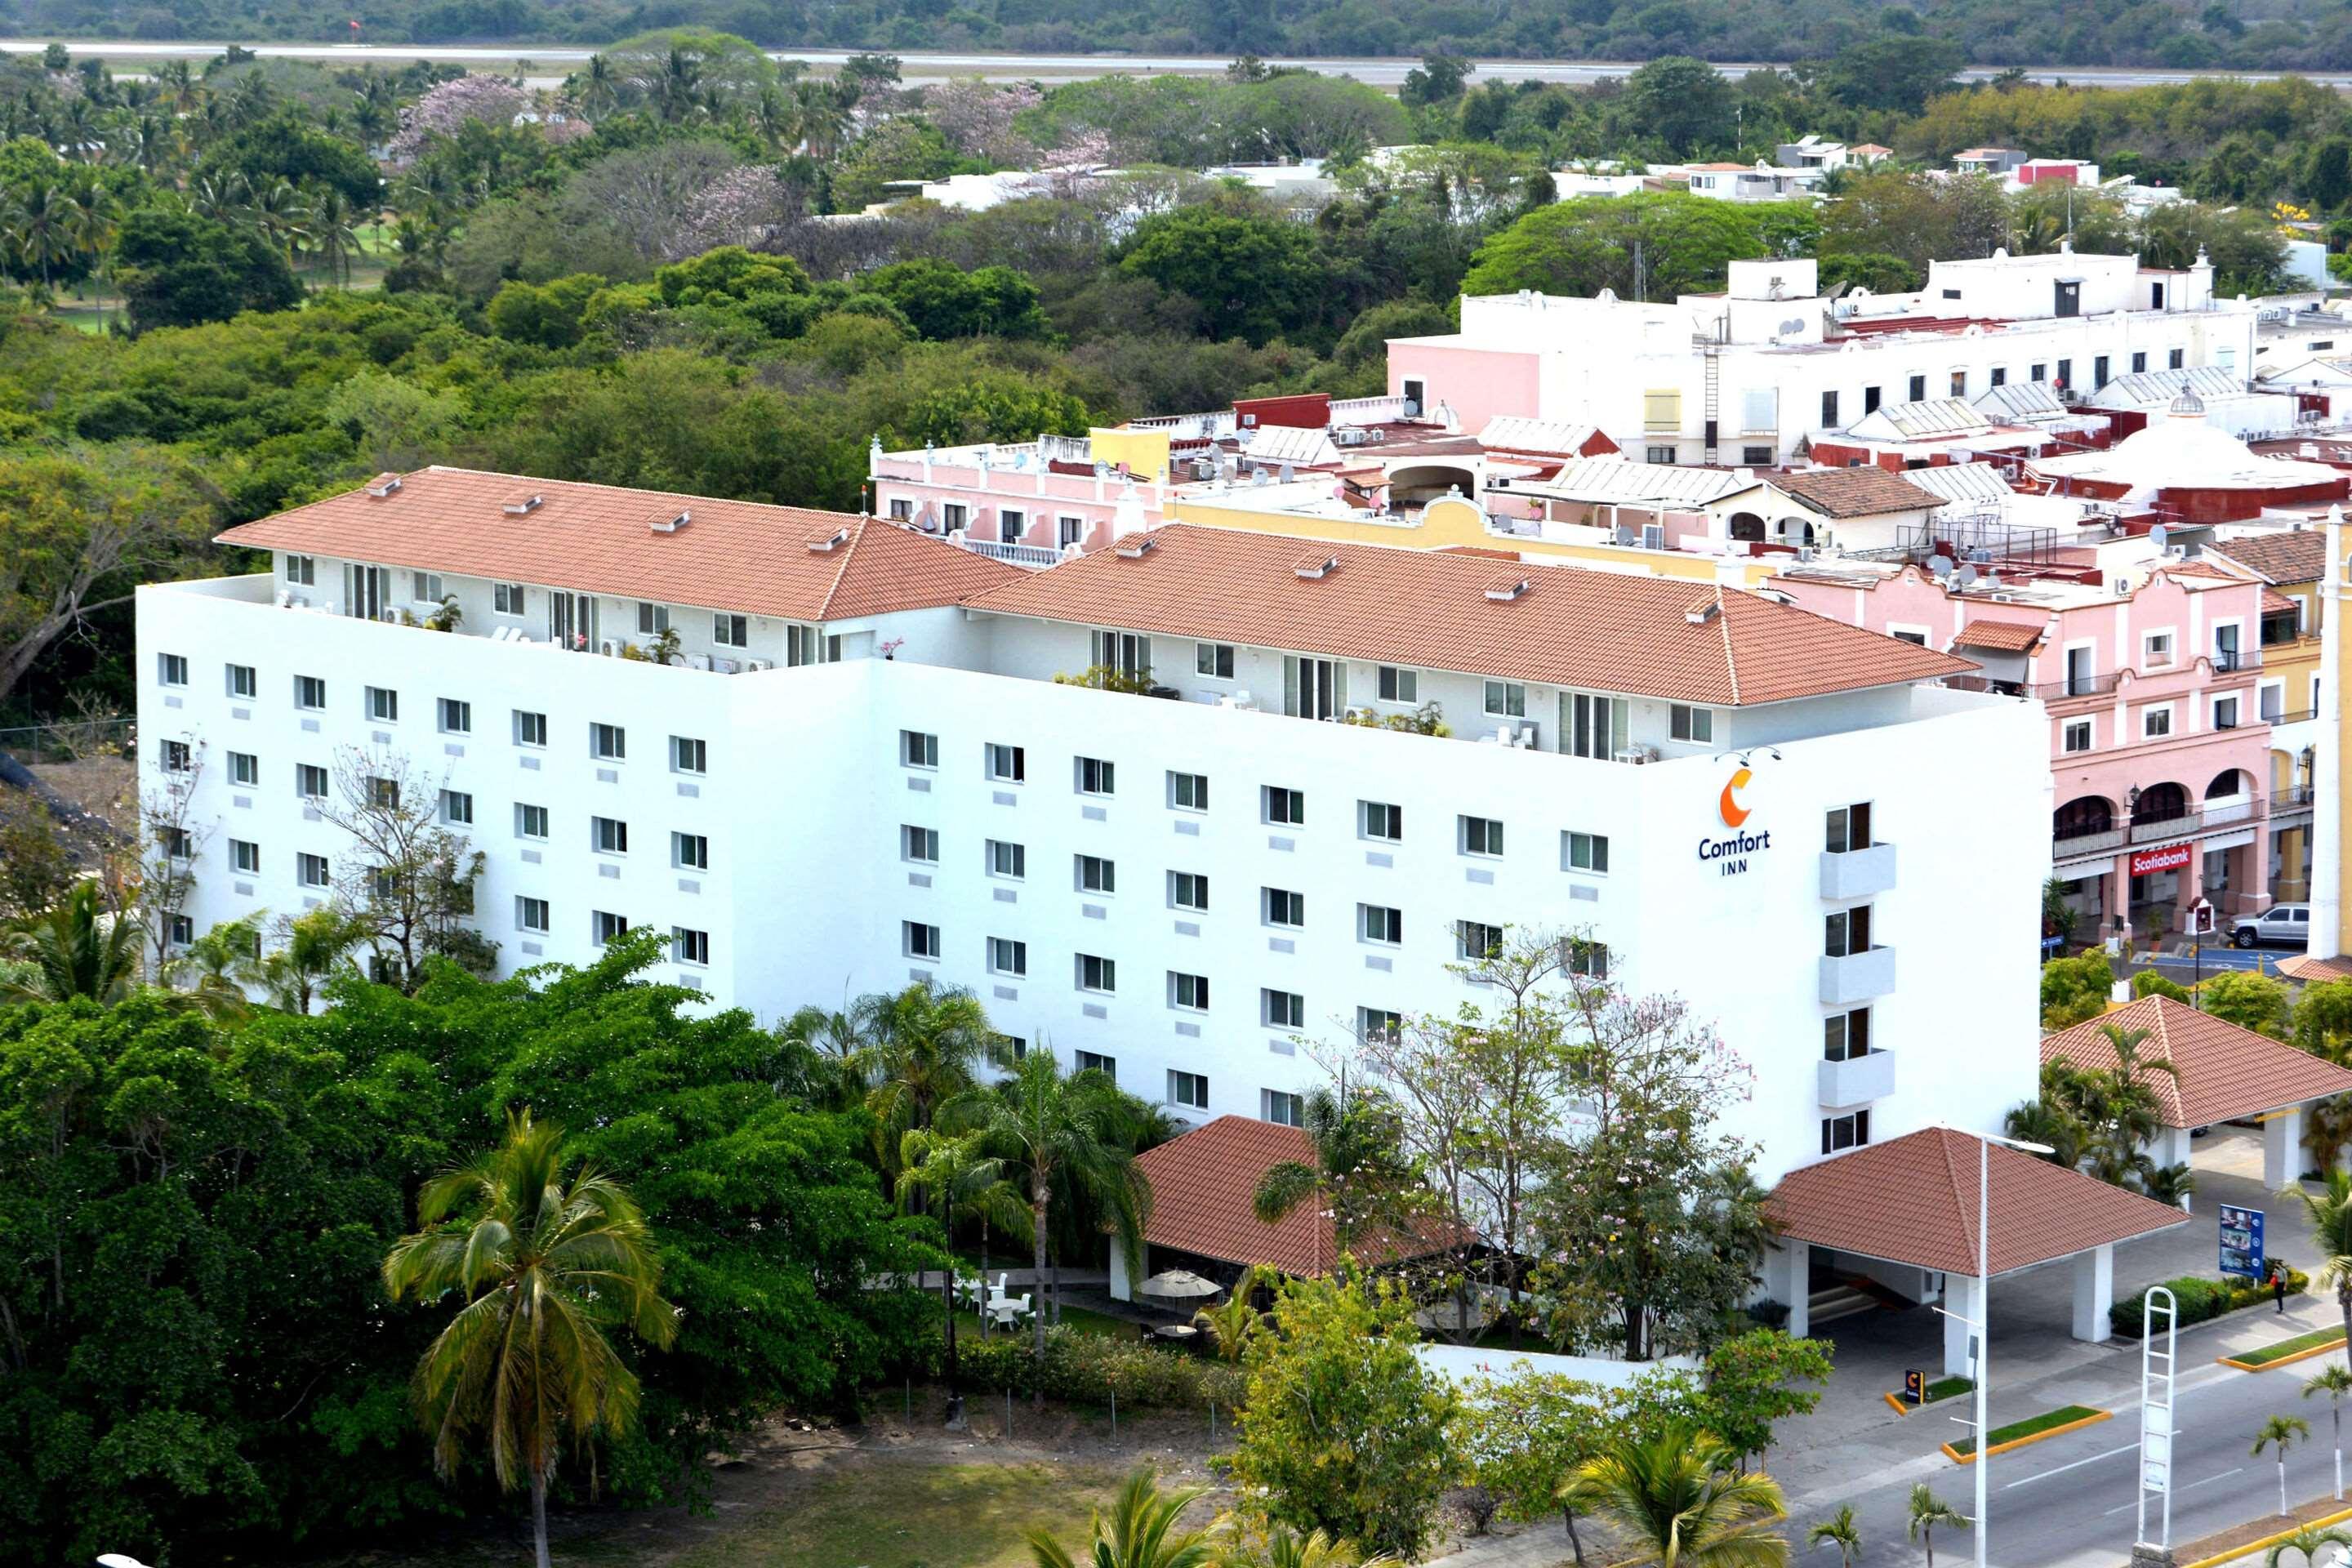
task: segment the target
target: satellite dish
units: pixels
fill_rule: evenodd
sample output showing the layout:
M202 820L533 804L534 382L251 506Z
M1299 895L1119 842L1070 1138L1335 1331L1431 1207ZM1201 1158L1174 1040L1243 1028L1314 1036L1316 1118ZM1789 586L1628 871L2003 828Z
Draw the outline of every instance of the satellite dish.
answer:
M1940 555L1931 556L1928 564L1931 574L1940 580L1948 578L1952 572L1952 565L1949 558Z
M1966 564L1959 569L1956 581L1958 586L1964 588L1971 586L1976 583L1979 574L1976 567L1972 564Z
M2149 539L2153 546L2160 552L2168 546L2168 529L2164 525L2158 524L2150 530Z

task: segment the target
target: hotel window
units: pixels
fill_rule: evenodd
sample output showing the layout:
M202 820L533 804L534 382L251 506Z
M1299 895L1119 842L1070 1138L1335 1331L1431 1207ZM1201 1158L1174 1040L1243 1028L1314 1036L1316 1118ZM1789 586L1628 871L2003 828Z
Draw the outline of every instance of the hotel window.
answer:
M1147 636L1097 629L1092 634L1092 664L1134 677L1148 677L1151 668L1150 640Z
M961 503L943 503L941 508L943 526L949 532L966 529L968 516L968 507Z
M1570 755L1606 761L1627 749L1629 742L1630 704L1623 699L1563 691L1560 697L1560 724L1561 750Z
M1907 391L1908 401L1915 402L1925 401L1927 387L1927 376L1923 374L1915 374L1909 377Z
M158 655L158 678L161 684L167 687L186 687L190 675L188 662L184 656L168 653Z
M2143 737L2152 739L2168 736L2172 731L2172 711L2169 706L2147 708L2143 717Z
M1116 962L1110 958L1091 954L1080 953L1076 955L1076 984L1080 991L1102 994L1116 994Z
M1393 842L1401 841L1402 834L1402 811L1401 806L1382 802L1364 801L1360 803L1360 830L1364 837Z
M381 809L398 810L401 799L401 784L398 779L370 775L365 780L367 800L372 806Z
M1869 1141L1869 1112L1866 1109L1825 1119L1822 1121L1822 1153L1825 1155L1837 1152L1867 1144Z
M233 869L241 873L258 873L260 869L260 847L257 842L231 838L230 845Z
M1402 911L1392 907L1360 904L1360 937L1365 942L1394 945L1402 942Z
M888 509L887 515L895 521L905 522L913 521L913 502L911 498L891 498L887 502Z
M991 937L988 942L988 967L991 973L1014 978L1025 977L1027 971L1025 942L1018 940Z
M1066 514L1057 519L1057 543L1059 548L1065 550L1079 543L1084 538L1087 524L1084 517Z
M2168 667L2173 661L2173 636L2169 631L2147 635L2144 638L2144 661L2151 668Z
M715 646L740 648L748 647L748 616L737 614L714 613L712 639Z
M1188 1109L1206 1110L1208 1101L1208 1080L1204 1075L1171 1068L1169 1073L1169 1103Z
M941 942L940 928L934 924L913 921L902 921L902 949L906 956L935 961L940 957Z
M1076 793L1092 795L1108 796L1115 794L1115 765L1111 761L1082 756L1076 759Z
M1077 891L1108 894L1115 892L1115 863L1109 858L1083 854L1076 857L1076 879Z
M1416 704L1418 700L1418 670L1401 667L1382 666L1378 668L1376 687L1380 700L1402 704Z
M324 857L309 853L298 853L296 857L297 879L299 886L313 888L325 888L331 880L329 861Z
M934 770L938 765L938 737L934 734L903 730L900 733L900 761L905 766Z
M2142 374L2146 372L2147 357L2146 352L2135 352L2130 357L2130 369L2132 374Z
M167 826L159 831L165 858L172 860L186 861L194 858L194 842L193 837L186 829L175 826Z
M1824 1021L1824 1058L1834 1063L1870 1055L1870 1009L1864 1007L1829 1016Z
M1865 416L1876 411L1882 405L1882 388L1874 385L1864 387L1863 393L1863 411Z
M1989 377L1990 384L1995 388L2006 384L2007 368L1997 366L1990 370ZM2039 381L2040 377L2037 373L2033 378Z
M544 933L550 930L550 908L546 900L524 896L518 896L515 901L517 927L523 931Z
M707 966L710 960L710 939L708 931L674 925L672 939L672 961L682 964Z
M1839 426L1839 394L1834 390L1825 390L1820 395L1820 426L1824 429L1836 429Z
M1304 892L1268 887L1262 889L1263 917L1266 924L1286 928L1301 928L1304 924Z
M295 679L295 703L298 710L320 710L326 706L326 684L321 678L299 675Z
M625 759L625 730L621 726L602 722L592 722L592 756L600 760L617 761Z
M1263 1119L1274 1124L1296 1127L1303 1124L1303 1098L1295 1092L1265 1089L1262 1092L1263 1103Z
M625 855L628 850L628 828L625 821L595 816L592 820L592 843L597 852L613 855Z
M439 574L422 572L412 572L413 600L421 603L439 604L444 598L442 579Z
M174 914L168 919L167 938L170 946L185 947L193 942L194 935L193 918L184 914Z
M284 559L284 573L287 583L303 585L316 585L316 562L314 557L299 554L288 554Z
M1171 904L1174 908L1193 912L1206 912L1209 907L1209 879L1205 874L1179 871L1171 871Z
M326 768L318 764L297 763L297 781L298 795L310 800L324 800L329 791L329 776Z
M1484 711L1491 716L1519 718L1526 714L1526 689L1522 683L1489 680L1484 683Z
M1261 990L1261 1016L1264 1026L1277 1028L1299 1028L1304 1026L1305 1005L1303 994L1268 988Z
M986 775L991 781L1020 783L1025 780L1025 748L990 742L985 749Z
M600 947L626 933L631 925L626 918L617 913L601 910L592 910L592 938L593 944Z
M902 858L909 861L927 864L937 864L939 858L939 841L937 829L911 825L901 825Z
M803 625L789 625L786 628L786 661L788 668L842 661L842 637L836 634L821 637L814 626Z
M2066 721L2063 733L2063 751L2067 753L2089 752L2093 747L2093 721L2087 719Z
M513 743L522 746L542 748L548 744L548 721L545 713L517 710L512 711Z
M708 836L672 832L671 837L674 868L707 872L710 869L710 855ZM934 834L931 847L936 859L936 837Z
M253 700L257 691L257 672L253 666L231 664L226 666L226 691L232 699Z
M699 775L707 773L707 744L702 739L675 735L670 738L671 766L674 772Z
M1117 1068L1116 1058L1106 1055L1081 1049L1074 1052L1075 1071L1098 1071L1115 1083Z
M1498 858L1504 854L1504 825L1498 820L1467 815L1458 816L1460 851L1465 855Z
M2055 385L2062 389L2071 385L2073 377L2072 363L2071 359L2062 359L2056 362Z
M471 733L470 702L444 698L437 700L437 721L440 732L458 734Z
M1463 919L1454 922L1457 959L1473 962L1483 961L1499 952L1506 939L1503 926Z
M986 844L989 874L994 877L1015 880L1025 879L1025 848L1022 844L990 840Z
M1768 446L1746 446L1741 448L1741 461L1744 466L1760 468L1772 466L1775 459L1774 448Z
M1712 743L1712 709L1682 704L1672 704L1670 708L1670 738L1675 741L1696 743Z
M2039 383L2044 381L2047 377L2047 365L2043 362L2032 364L2030 372L2030 378L2032 382Z
M1206 775L1171 771L1169 774L1170 804L1172 809L1202 812L1207 810L1209 780Z
M522 584L500 582L493 584L493 609L496 614L520 616L525 614L525 597Z
M637 630L640 636L655 637L669 629L669 613L667 605L639 601L636 605Z
M161 766L166 773L188 773L194 768L194 748L187 740L166 740L161 742L160 753Z
M1872 807L1868 802L1829 809L1825 815L1825 847L1828 853L1842 854L1869 848L1874 844L1872 824Z
M2212 728L2216 730L2231 730L2239 726L2241 703L2240 698L2235 694L2214 699L2212 710Z
M1195 643L1195 667L1197 675L1213 679L1233 679L1235 672L1235 650L1233 645L1208 643Z
M2109 355L2098 355L2094 358L2094 390L2104 387L2111 378L2111 361Z
M1171 1005L1176 1008L1195 1011L1205 1011L1209 1005L1209 979L1202 975L1169 972Z
M1609 950L1605 943L1586 939L1571 938L1565 942L1568 972L1570 975L1604 980L1609 973Z
M439 792L440 815L443 821L450 825L471 826L474 821L474 802L471 793L445 789Z
M1297 827L1304 826L1304 792L1282 786L1263 786L1262 798L1264 820L1270 825Z
M1606 875L1609 869L1609 838L1605 836L1571 830L1563 833L1563 869Z
M1402 1016L1393 1011L1360 1005L1357 1011L1357 1027L1359 1037L1368 1041L1394 1041L1402 1028Z
M366 710L370 720L379 722L396 722L398 716L398 695L395 690L370 686L365 689Z
M259 764L257 754L231 751L227 754L232 785L257 786L259 781Z
M1951 372L1949 377L1949 395L1955 398L1964 398L1968 395L1969 383L1968 372L1964 369L1956 369Z
M515 807L516 816L516 833L519 837L538 840L547 839L550 832L550 810L545 805L518 803Z
M1824 917L1824 954L1831 957L1843 957L1855 955L1871 951L1871 909L1867 904L1852 909L1833 911Z

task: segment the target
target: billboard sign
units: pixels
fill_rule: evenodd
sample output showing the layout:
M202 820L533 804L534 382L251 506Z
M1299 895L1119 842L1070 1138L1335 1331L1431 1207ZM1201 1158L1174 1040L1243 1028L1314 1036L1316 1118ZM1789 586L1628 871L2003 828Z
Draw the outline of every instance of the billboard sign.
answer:
M2218 1206L2220 1268L2222 1273L2258 1280L2263 1277L2265 1265L2264 1240L2264 1211L2223 1205Z
M2193 845L2183 842L2149 847L2134 851L2129 860L2129 873L2133 876L2142 876L2186 868L2190 863L2193 853Z

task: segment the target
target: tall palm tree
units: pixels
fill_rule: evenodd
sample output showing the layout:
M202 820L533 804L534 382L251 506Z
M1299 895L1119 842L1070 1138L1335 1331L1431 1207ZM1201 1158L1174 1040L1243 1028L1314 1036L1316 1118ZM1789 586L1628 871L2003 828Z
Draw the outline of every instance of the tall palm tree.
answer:
M1127 1147L1117 1140L1118 1090L1109 1076L1093 1068L1066 1076L1050 1049L1038 1048L1023 1057L1006 1078L988 1090L971 1092L953 1102L945 1120L950 1129L977 1134L982 1147L1024 1173L1032 1215L1034 1265L1041 1282L1046 1277L1049 1226L1055 1199L1083 1194L1099 1205L1118 1245L1129 1258L1141 1257L1141 1234L1150 1192ZM1034 1350L1043 1359L1047 1316L1042 1310L1034 1316ZM1058 1295L1058 1267L1053 1279Z
M1073 1554L1043 1528L1034 1528L1025 1534L1036 1568L1210 1568L1214 1560L1213 1541L1205 1530L1178 1531L1175 1521L1207 1489L1195 1487L1162 1491L1149 1468L1139 1467L1127 1478L1108 1513L1098 1508L1091 1513L1091 1544L1083 1559Z
M488 1437L493 1471L503 1489L530 1486L537 1568L549 1568L545 1505L548 1479L565 1436L581 1447L599 1430L619 1436L635 1415L639 1384L604 1334L606 1325L625 1327L651 1344L667 1347L675 1335L677 1312L658 1292L660 1270L653 1238L637 1207L622 1187L591 1165L565 1172L559 1128L533 1121L527 1108L510 1114L503 1144L424 1184L418 1199L420 1231L398 1241L382 1265L384 1288L394 1302L412 1295L424 1304L454 1293L463 1305L421 1358L415 1378L420 1415L434 1436L436 1470L448 1476L478 1431Z
M1922 1542L1926 1549L1927 1568L1934 1568L1933 1530L1937 1528L1967 1528L1973 1522L1934 1494L1930 1487L1925 1482L1914 1485L1907 1502L1907 1532L1909 1539Z
M818 162L829 162L851 125L851 112L839 89L831 82L811 79L793 84L793 115L799 141Z
M1580 1464L1559 1489L1559 1500L1569 1510L1603 1517L1658 1568L1778 1568L1788 1561L1790 1544L1773 1528L1787 1513L1781 1488L1761 1471L1741 1473L1738 1456L1719 1439L1686 1422L1673 1421L1646 1440L1628 1440Z
M2327 1395L2332 1422L2335 1476L2334 1496L2340 1500L2343 1496L2341 1426L2342 1404L2346 1395L2352 1393L2352 1370L2342 1364L2329 1363L2305 1382L2301 1392L2305 1399L2322 1394Z
M1003 1162L982 1152L974 1138L946 1137L928 1131L911 1131L902 1138L900 1205L911 1208L916 1198L937 1199L946 1233L947 1255L941 1279L949 1389L953 1395L958 1388L957 1331L954 1301L953 1231L958 1219L992 1220L1008 1230L1026 1227L1030 1217L1013 1183L1004 1176Z
M2280 1515L2290 1515L2286 1490L2285 1460L2289 1448L2310 1437L2309 1425L2299 1417L2273 1415L2264 1421L2250 1451L2252 1457L2261 1457L2267 1447L2275 1451L2279 1484Z
M108 1006L125 998L137 984L141 976L142 934L135 921L107 910L96 881L83 880L49 911L17 927L7 943L12 955L32 966L33 976L5 988L15 999L58 1002L82 996Z
M961 987L938 988L927 977L893 995L863 998L857 1008L872 1041L868 1107L876 1120L877 1149L886 1171L896 1178L899 1137L905 1131L930 1129L939 1108L978 1084L978 1071L996 1037L978 999Z
M251 192L247 205L247 216L266 242L281 250L290 270L294 267L297 251L305 237L311 216L311 205L292 183L281 177Z
M600 53L590 56L583 69L573 80L576 101L583 113L593 119L615 107L620 100L620 87L615 70L608 58Z
M2299 1182L2282 1188L2280 1196L2301 1203L2321 1258L2313 1277L2319 1286L2334 1290L2348 1337L2352 1339L2352 1174L2338 1167L2330 1169L2319 1192L2314 1194Z
M1832 1543L1841 1552L1841 1568L1851 1568L1861 1553L1862 1544L1857 1521L1851 1504L1843 1504L1830 1518L1818 1521L1808 1529L1805 1540L1808 1548Z
M310 245L339 288L348 288L352 260L362 248L352 203L339 190L330 187L322 191L314 205L308 228Z
M26 266L37 269L44 290L48 289L52 272L59 265L71 261L78 253L78 231L83 216L80 205L60 181L51 181L30 192L9 198L1 224L5 224L9 242Z

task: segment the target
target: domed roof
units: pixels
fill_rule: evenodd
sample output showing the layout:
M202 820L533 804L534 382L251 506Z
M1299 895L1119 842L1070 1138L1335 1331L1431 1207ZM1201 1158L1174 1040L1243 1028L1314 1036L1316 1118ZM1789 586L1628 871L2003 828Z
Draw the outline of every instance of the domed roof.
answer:
M2174 405L2174 416L2138 430L2104 452L2089 452L2036 463L2037 470L2129 483L2136 494L2148 496L2166 489L2266 489L2301 486L2342 478L2340 472L2324 465L2269 458L2254 453L2242 439L2204 421L2201 404L2186 392ZM2179 412L2182 400L2194 404L2194 413L2184 417Z
M2202 418L2206 413L2205 405L2190 386L2184 382L2180 391L2169 406L2169 416L2173 418Z

